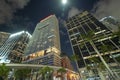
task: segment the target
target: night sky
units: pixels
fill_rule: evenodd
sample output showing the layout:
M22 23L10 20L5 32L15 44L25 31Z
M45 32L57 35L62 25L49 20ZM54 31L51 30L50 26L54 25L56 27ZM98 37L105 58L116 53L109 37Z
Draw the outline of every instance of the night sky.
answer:
M60 2L63 0L0 0L0 31L2 31L6 32L13 33L23 30L27 30L28 32L32 34L38 22L48 16L52 14L55 14L57 17L59 21L60 33L61 46L62 52L66 53L68 56L72 55L72 51L68 37L66 30L66 29L63 24L63 20L64 22L69 16L74 15L79 12L86 10L90 12L98 19L100 19L106 16L112 16L120 19L120 10L116 8L120 7L119 2L120 4L120 0L68 0L68 3L65 5L64 5Z
M90 11L92 10L94 5L98 0L68 0L68 3L65 5L64 6L61 2L61 0L32 0L25 4L27 5L23 6L25 7L20 9L14 10L16 11L12 14L14 14L13 18L9 21L7 23L7 21L3 24L0 25L3 27L0 27L0 31L3 31L13 33L24 29L29 31L32 35L32 31L33 32L36 25L39 21L52 14L55 14L57 17L59 21L60 25L60 32L61 44L62 52L69 54L71 54L72 53L70 45L66 31L65 27L63 26L62 22L68 18L68 15L70 11L73 7L79 10L86 10Z
M42 19L50 15L51 14L55 14L59 19L59 17L63 19L66 19L68 14L68 13L72 7L75 7L80 10L86 10L90 11L93 7L93 5L99 0L68 0L69 3L65 5L64 6L61 2L61 0L31 0L28 4L24 9L20 10L17 11L16 15L22 16L30 18L32 22L37 23Z
M6 22L13 25L14 24L23 25L23 23L26 27L26 24L28 27L27 22L28 22L32 24L33 25L27 28L31 28L29 29L28 29L31 34L33 31L33 30L38 22L48 16L52 14L55 14L56 15L58 19L63 19L63 20L67 19L69 11L70 11L72 7L76 7L74 8L81 10L86 10L90 11L92 10L94 5L98 0L68 0L68 4L64 5L60 2L63 0L31 0L24 6L25 7L21 9L17 9L14 13L14 14L13 18L11 22ZM9 33L9 31L13 33L13 32L17 31L8 30ZM21 26L22 29L24 26ZM26 19L27 17L27 21ZM14 27L16 27L15 25ZM5 30L4 28L3 30Z
M120 21L120 9L118 9L120 6L120 0L68 0L68 3L65 5L64 5L60 2L63 0L0 0L0 31L8 32L10 33L14 33L19 31L26 30L31 34L32 34L37 24L38 23L43 19L48 16L52 14L55 14L59 21L60 34L61 48L61 49L64 54L65 52L67 56L71 56L72 55L72 51L69 40L68 35L66 29L63 24L64 21L70 16L76 15L75 14L80 12L86 10L90 12L98 19L100 19L107 16L112 16L119 19ZM76 70L75 63L71 63L73 64Z

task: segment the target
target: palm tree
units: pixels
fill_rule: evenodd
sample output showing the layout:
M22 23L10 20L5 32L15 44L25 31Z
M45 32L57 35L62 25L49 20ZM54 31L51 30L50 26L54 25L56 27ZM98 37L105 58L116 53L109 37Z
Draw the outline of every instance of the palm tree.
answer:
M39 72L42 76L42 80L52 80L52 78L51 74L52 74L54 70L51 68L47 66L42 68L41 68Z
M61 80L64 80L64 74L67 72L65 68L61 67L63 68L58 69L57 72L58 73L62 74L61 75Z
M19 69L15 71L14 75L16 79L23 80L25 80L25 78L29 78L31 74L31 69L23 68L24 69Z
M73 61L79 61L80 59L78 55L74 54L71 56L70 55L70 60Z
M95 74L95 77L96 75L99 75L102 80L105 80L105 77L103 75L102 71L105 71L105 67L102 62L100 62L99 58L96 57L91 57L91 58L87 59L92 62L92 64L87 66L86 67L88 71L93 71L94 74ZM95 70L97 70L95 71ZM97 71L97 72L96 72Z
M80 61L80 59L78 55L74 54L73 55L69 57L71 61L72 61L76 62L77 68L78 72L79 71L79 67L78 66L77 61Z
M79 56L74 53L71 57L70 55L70 60L76 62L77 67L77 71L78 71L80 78L81 76L79 70L78 64L77 61L81 61L80 60Z
M94 39L95 35L93 31L89 31L86 35L82 35L85 41L90 43L94 50L97 54L102 62L105 66L107 70L108 70L112 77L113 76L115 78L116 78L111 70L107 64L104 59L101 55L99 51L95 45L92 39ZM118 79L119 79L119 78L118 77Z
M118 66L120 66L119 61L118 63L117 59L114 59L116 58L112 55L111 51L113 50L113 46L111 45L105 45L105 44L101 46L100 49L102 50L103 54L106 52L108 52L114 61Z
M120 42L120 25L118 25L118 30L112 33L112 35L110 37L115 38L113 37L118 37L118 38ZM120 50L120 48L117 44L116 46L116 43L114 42L109 38L108 38L111 43L118 49ZM114 57L113 58L111 54L110 54L114 61L119 65L117 61L116 61ZM105 32L104 34L103 32L104 36L102 37L109 37ZM107 46L110 51L112 48L110 44L110 48L109 46ZM102 30L100 29L99 29L100 31Z
M114 61L119 67L120 65L119 63L112 54L111 51L113 50L113 46L111 45L107 45L103 44L100 48L102 50L104 59L105 59L105 61L109 63L110 61L109 62L110 58L108 58L105 56L105 52L108 52ZM117 73L114 72L114 74L118 77L119 77ZM112 67L110 64L108 65L111 67Z
M7 67L5 63L4 62L1 66L0 64L0 77L6 80L8 77L8 73L9 75L10 68Z

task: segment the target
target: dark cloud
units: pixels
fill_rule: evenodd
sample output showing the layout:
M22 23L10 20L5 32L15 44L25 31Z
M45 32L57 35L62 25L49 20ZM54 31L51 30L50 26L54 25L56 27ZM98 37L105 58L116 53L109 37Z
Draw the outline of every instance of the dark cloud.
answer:
M27 4L30 0L0 0L0 24L2 24L6 23L6 22L11 20L13 17L15 12L19 9L23 9Z
M75 15L80 13L82 11L78 9L79 8L73 7L69 10L68 14L68 18L75 16Z
M95 5L93 11L95 11L95 14L94 14L98 19L102 18L106 16L113 16L117 18L120 18L120 8L119 10L120 4L120 0L101 0L96 4Z
M15 16L12 20L7 23L6 23L5 27L6 25L6 29L12 29L8 31L12 33L14 33L18 31L25 30L29 31L31 34L32 32L31 31L33 31L35 27L35 25L29 18L20 16Z

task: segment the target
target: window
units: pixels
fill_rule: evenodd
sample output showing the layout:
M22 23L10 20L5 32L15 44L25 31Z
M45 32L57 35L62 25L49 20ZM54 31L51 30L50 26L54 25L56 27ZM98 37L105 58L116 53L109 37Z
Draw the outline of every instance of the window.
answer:
M75 39L71 41L73 45L77 44L77 41Z
M79 67L83 67L84 65L83 57L82 56L78 46L74 46L73 48L76 55L78 55L80 60L78 62Z
M69 32L69 35L72 35L73 33L73 31L71 29Z

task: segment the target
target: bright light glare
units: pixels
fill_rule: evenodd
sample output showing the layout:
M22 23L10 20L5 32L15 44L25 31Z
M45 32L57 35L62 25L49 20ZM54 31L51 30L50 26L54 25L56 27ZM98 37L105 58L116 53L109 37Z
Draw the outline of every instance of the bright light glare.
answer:
M67 3L67 0L62 0L62 3L65 4Z

